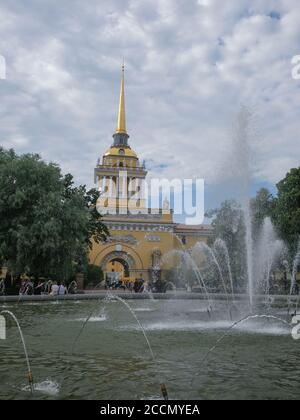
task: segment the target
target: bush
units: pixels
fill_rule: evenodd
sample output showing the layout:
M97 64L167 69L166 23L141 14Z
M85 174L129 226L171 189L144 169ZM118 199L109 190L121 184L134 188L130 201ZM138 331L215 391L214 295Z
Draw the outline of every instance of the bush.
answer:
M103 281L104 276L101 267L100 267L96 265L89 264L87 267L87 270L85 278L85 286L89 285L90 286L94 286L98 285L101 281Z

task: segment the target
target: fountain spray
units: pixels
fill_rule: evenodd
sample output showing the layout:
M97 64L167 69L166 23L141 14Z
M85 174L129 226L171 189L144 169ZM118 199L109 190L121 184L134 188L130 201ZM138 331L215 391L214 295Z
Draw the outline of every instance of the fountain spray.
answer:
M212 347L207 351L202 360L200 363L200 368L202 367L203 363L207 360L208 356L212 353L225 337L227 337L231 330L235 328L237 326L249 320L255 319L259 319L276 320L290 328L291 324L283 319L273 315L265 314L257 314L253 315L251 314L235 322L229 327L226 329L224 333L220 336ZM193 377L190 383L193 385L194 381L197 376L199 376L199 373L196 373Z
M294 257L292 269L291 278L290 294L291 296L294 292L295 291L296 279L298 265L300 264L300 241L299 239L298 246L295 257Z
M111 299L116 299L120 302L127 308L134 318L143 334L146 342L149 349L149 351L154 362L156 365L156 361L151 345L144 329L138 318L129 304L117 295L114 295L107 291L107 295L105 300L103 301L106 303ZM89 320L95 311L95 307L93 309L87 317L83 323L76 337L73 342L71 350L72 355L73 354L77 343ZM166 385L163 383L160 384L160 389L164 400L168 400L168 393ZM98 305L99 301L97 301Z
M239 112L233 133L233 155L231 158L231 165L234 169L234 173L232 175L237 183L236 188L240 203L241 203L244 216L245 232L245 246L247 279L248 285L247 285L250 310L252 313L253 307L253 301L255 289L253 270L253 246L252 227L250 203L251 168L251 155L250 146L253 135L253 128L251 124L253 119L253 114L250 109L245 106L242 106Z
M17 326L18 330L22 343L24 351L27 367L27 377L31 393L31 395L33 395L34 387L33 375L32 374L30 363L28 354L25 340L19 323L18 320L15 315L11 312L7 310L5 310L0 312L0 314L7 315L8 315L13 319Z
M0 296L3 295L5 295L5 283L4 279L1 279L0 282Z
M127 302L117 295L113 295L109 294L107 295L111 298L115 298L125 306L129 311L130 312L137 323L144 336L145 340L147 344L152 358L155 365L157 364L156 361L151 345L144 328L143 327L137 316L131 307ZM162 382L160 385L161 392L164 400L168 400L168 393L166 385Z

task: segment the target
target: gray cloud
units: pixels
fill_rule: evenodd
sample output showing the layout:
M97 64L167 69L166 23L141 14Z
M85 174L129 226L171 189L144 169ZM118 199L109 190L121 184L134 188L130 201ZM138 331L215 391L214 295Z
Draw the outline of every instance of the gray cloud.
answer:
M297 0L220 2L216 0L138 0L66 1L58 2L30 0L26 2L2 0L0 8L0 52L7 60L7 80L0 81L1 103L1 143L7 147L13 147L19 152L40 152L45 159L59 162L65 171L71 171L75 176L76 182L91 185L93 181L93 168L97 159L110 145L115 127L121 62L124 55L126 62L126 92L127 122L131 145L141 157L149 161L150 175L204 177L211 186L227 180L222 172L224 156L230 155L232 124L241 104L247 104L255 110L258 135L252 145L255 161L253 172L254 183L277 182L291 166L298 166L300 153L298 112L300 103L300 83L291 78L291 57L300 53L300 11Z

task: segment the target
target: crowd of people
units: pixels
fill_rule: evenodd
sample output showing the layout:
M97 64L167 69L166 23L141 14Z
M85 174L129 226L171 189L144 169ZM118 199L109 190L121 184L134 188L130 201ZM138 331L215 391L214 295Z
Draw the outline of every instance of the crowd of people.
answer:
M45 282L39 281L37 285L35 286L33 282L30 280L25 280L20 283L22 284L21 285L19 291L19 295L36 295L47 294L51 296L64 295L68 293L68 290L64 282L51 281Z
M127 282L120 280L111 281L108 277L106 280L105 285L105 289L121 289L126 290L130 292L141 293L165 293L165 283L159 279L155 283L150 283L144 280L144 279L141 273L140 276L133 281L129 281Z

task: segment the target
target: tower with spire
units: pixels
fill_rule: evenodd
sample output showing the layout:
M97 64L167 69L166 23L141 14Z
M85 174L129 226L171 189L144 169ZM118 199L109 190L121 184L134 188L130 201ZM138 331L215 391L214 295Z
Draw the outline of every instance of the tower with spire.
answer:
M113 134L113 141L110 147L98 160L95 170L95 180L101 192L100 199L97 204L97 208L110 232L109 240L101 243L95 241L89 255L90 263L102 267L106 285L110 287L120 282L131 289L137 278L142 278L158 290L163 281L167 282L171 271L176 264L168 258L164 261L163 256L175 249L189 249L200 240L206 241L211 233L209 229L203 226L186 226L173 222L173 213L169 201L165 198L162 207L157 209L149 209L143 191L144 181L147 173L144 163L140 163L139 157L129 144L129 138L126 125L124 65L122 67L120 91L116 130Z
M122 68L122 73L120 91L119 106L118 113L117 128L115 133L113 136L115 145L123 145L121 144L127 145L127 141L129 137L126 130L126 124L125 103L124 78L124 74L125 68L123 63Z
M113 135L113 143L98 162L95 171L95 181L100 189L102 195L100 201L103 214L128 214L129 205L131 212L141 212L145 207L145 200L141 195L144 181L147 173L144 163L141 164L137 155L128 143L129 136L126 127L125 96L124 63L122 68L120 92L116 132Z

